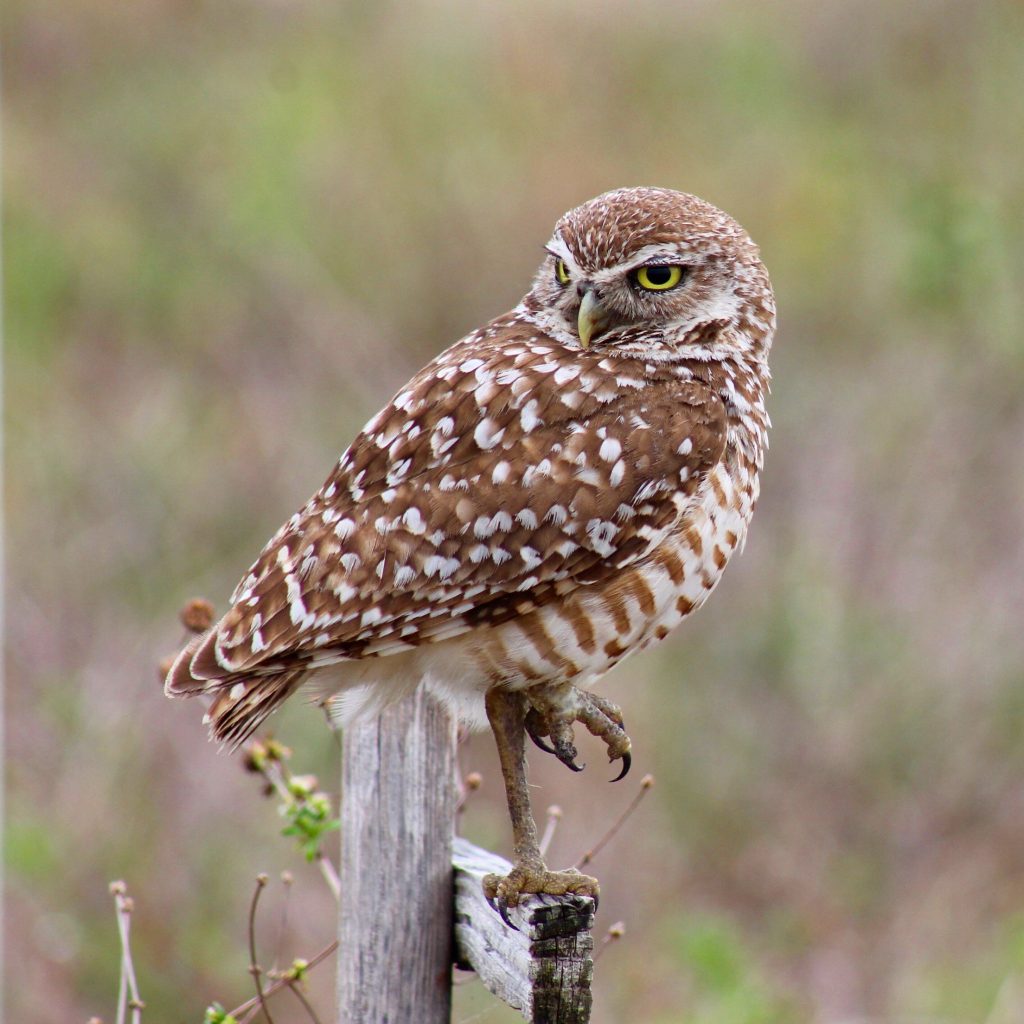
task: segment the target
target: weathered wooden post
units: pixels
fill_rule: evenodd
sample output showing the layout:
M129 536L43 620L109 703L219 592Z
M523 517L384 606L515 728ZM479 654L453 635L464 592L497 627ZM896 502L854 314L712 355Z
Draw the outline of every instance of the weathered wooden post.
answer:
M458 962L475 970L483 984L501 1000L518 1010L533 1024L586 1024L590 1020L593 939L591 934L596 902L588 896L530 896L508 912L515 929L508 928L486 902L482 889L482 878L490 872L505 874L512 866L507 861L458 837L454 842L455 882L455 943Z
M480 880L488 871L507 872L508 862L461 839L453 840L456 811L455 772L455 726L446 709L421 687L413 695L372 720L350 726L343 732L342 777L341 893L339 925L338 1024L449 1024L451 1013L451 970L453 962L476 971L487 988L534 1024L588 1024L591 1001L593 899L585 897L529 897L508 914L516 929L510 929L484 899Z
M452 840L456 806L454 724L446 709L423 688L374 719L349 726L343 733L342 776L341 894L339 926L338 1021L346 1024L450 1024L453 889Z

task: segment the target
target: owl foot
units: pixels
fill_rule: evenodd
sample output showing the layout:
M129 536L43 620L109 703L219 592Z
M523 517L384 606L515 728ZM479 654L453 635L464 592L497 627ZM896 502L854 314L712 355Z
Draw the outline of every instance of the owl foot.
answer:
M556 688L538 688L527 692L530 705L524 724L526 732L539 748L556 756L561 762L574 771L581 771L584 766L576 763L577 751L573 741L573 724L577 721L582 722L591 734L603 740L607 748L610 761L622 759L622 769L613 782L624 778L631 766L631 742L625 731L621 711L617 706L604 698L572 686L563 686Z
M487 901L509 927L518 930L508 917L508 908L517 906L524 895L541 893L557 896L574 894L593 898L596 911L599 900L600 887L597 880L574 869L559 871L550 871L541 863L521 863L514 866L508 875L487 874L483 880L483 891Z

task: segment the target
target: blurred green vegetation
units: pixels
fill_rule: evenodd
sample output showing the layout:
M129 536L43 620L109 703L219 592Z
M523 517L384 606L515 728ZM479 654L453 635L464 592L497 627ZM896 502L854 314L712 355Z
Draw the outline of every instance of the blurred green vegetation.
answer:
M319 876L278 835L280 824L252 778L206 742L198 708L162 698L155 665L180 642L175 610L197 592L221 603L271 531L316 488L351 435L426 358L521 297L557 215L606 188L646 182L694 191L733 213L761 244L780 303L771 452L749 545L706 610L664 648L623 665L604 688L625 707L640 770L657 774L655 793L594 864L603 884L602 919L628 925L597 970L595 1020L723 1024L876 1021L1011 1022L1024 1018L1024 600L1024 216L1024 10L1017 2L828 0L467 5L444 0L368 5L320 0L68 2L59 9L13 0L5 6L4 241L9 562L7 1013L40 1024L113 1015L119 947L106 883L123 876L136 900L134 954L151 1021L197 1021L214 998L230 1008L249 996L244 915L257 871L296 873L285 929L277 939L281 886L268 895L265 937L284 961L313 954L333 937L335 910ZM603 777L536 762L537 800L566 808L552 860L570 862L613 816ZM466 813L466 831L494 846L508 837L489 738L468 743L463 761L486 781ZM333 781L337 747L315 712L298 706L274 724L306 770ZM472 983L457 989L458 1020L514 1021ZM326 1016L333 983L326 964L309 981ZM305 1019L282 1003L277 1024Z

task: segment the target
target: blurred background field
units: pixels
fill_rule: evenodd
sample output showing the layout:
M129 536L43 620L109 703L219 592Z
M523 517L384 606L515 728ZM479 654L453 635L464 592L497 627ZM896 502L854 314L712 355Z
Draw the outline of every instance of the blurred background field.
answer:
M463 4L441 0L368 4L318 0L71 0L59 5L9 0L4 11L8 586L6 1019L51 1024L113 1016L119 950L107 882L124 877L136 901L134 953L150 1024L201 1021L206 1004L248 998L244 918L257 871L296 873L281 958L312 954L333 937L335 908L320 878L293 850L256 780L207 742L198 705L165 701L155 667L182 639L175 612L195 593L222 602L267 537L313 491L364 420L429 356L521 297L558 214L610 186L652 183L696 192L733 213L760 243L779 298L771 452L749 544L706 609L660 650L627 662L602 687L624 706L636 750L634 775L656 774L653 794L593 865L604 886L601 921L628 927L597 970L595 1022L727 1024L1012 1024L1024 1014L1024 7L976 0ZM609 786L599 750L582 777L534 757L535 807L564 806L552 861L570 862L598 836L633 792ZM485 777L464 818L466 834L507 853L508 829L489 736L472 738L462 762ZM316 710L298 706L273 724L303 770L334 789L337 748ZM516 1019L471 984L458 988L456 1022L502 1024ZM312 972L311 994L329 1020L332 966ZM264 935L273 946L281 886L267 894ZM306 1020L298 1003L278 1002L277 1024Z

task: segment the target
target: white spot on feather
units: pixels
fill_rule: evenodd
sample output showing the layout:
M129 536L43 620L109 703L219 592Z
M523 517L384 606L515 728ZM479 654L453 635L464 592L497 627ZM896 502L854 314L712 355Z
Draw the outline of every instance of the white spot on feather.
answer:
M413 534L419 535L425 532L426 526L419 509L414 506L410 506L403 515L402 521L406 529Z
M537 399L532 399L523 406L520 412L520 426L524 433L529 433L537 427L541 422L540 418L537 413L538 403Z
M538 551L530 546L524 545L520 550L520 555L526 565L526 569L532 569L541 563L542 559Z
M530 509L524 509L517 513L515 519L526 529L531 530L535 530L538 525L537 515Z
M497 424L490 417L486 417L479 422L474 431L474 440L481 450L487 451L499 444L504 434L504 428L498 428Z

